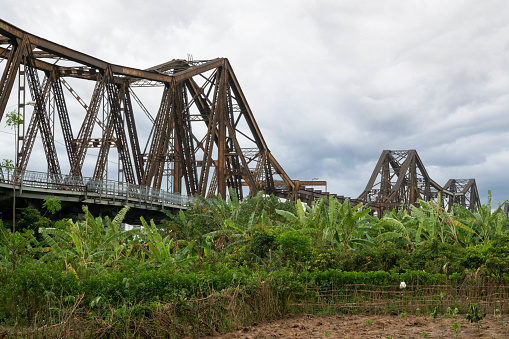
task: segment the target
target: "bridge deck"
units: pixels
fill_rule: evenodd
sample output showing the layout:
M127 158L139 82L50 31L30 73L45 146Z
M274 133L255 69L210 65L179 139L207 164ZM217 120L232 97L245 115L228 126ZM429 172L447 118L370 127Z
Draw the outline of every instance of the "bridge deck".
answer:
M88 204L95 204L121 207L126 206L147 210L158 211L165 209L186 209L189 202L193 202L194 198L138 185L132 185L110 180L101 181L90 178L76 178L68 176L50 176L46 173L30 171L7 171L3 170L3 175L0 179L0 192L2 192L0 200L12 199L13 185L16 190L16 197L21 198L42 200L48 196L57 196L61 201L66 202Z

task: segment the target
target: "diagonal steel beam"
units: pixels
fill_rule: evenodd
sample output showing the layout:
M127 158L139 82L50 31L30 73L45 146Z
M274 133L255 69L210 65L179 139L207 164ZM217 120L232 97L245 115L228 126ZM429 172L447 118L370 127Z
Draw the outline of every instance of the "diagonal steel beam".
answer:
M120 89L118 85L109 82L107 85L108 98L110 105L110 113L113 117L115 131L117 138L117 147L123 167L124 174L128 184L136 184L136 181L130 157L128 144L125 132L121 111L120 102L121 102L120 95Z
M46 111L45 104L44 91L40 85L37 71L32 64L30 54L27 58L26 72L30 90L33 99L35 99L36 105L34 112L37 116L37 120L39 128L40 129L44 148L48 162L49 172L52 175L61 176L61 172L57 154L54 142L54 138L50 127L50 123ZM49 92L49 84L45 91Z
M166 158L172 126L170 112L173 99L173 89L168 85L166 85L163 92L159 109L153 127L152 139L147 142L150 142L150 147L145 166L142 184L146 186L153 186L155 189L160 183L158 179L160 171L159 167L162 167Z
M55 81L53 83L53 93L61 126L65 144L69 162L71 164L75 162L75 148L73 144L73 134L70 121L64 94L63 93L62 84L61 80L54 71L53 76L55 77Z
M131 149L133 157L134 165L137 181L140 184L144 175L143 158L139 142L131 99L129 84L126 82L123 89L123 101L126 124L128 129L129 137L131 145Z
M39 105L36 105L28 126L26 134L23 139L22 147L21 148L16 161L17 162L16 167L22 169L26 169L28 164L29 159L34 146L36 137L39 130L39 119L42 115L38 112L39 108ZM46 77L43 81L42 90L42 94L43 102L42 106L45 107L48 101L51 86L54 81L53 77Z
M17 71L22 60L23 55L26 51L26 49L29 45L28 38L23 36L19 41L15 41L13 45L6 63L2 77L0 81L0 121L2 120L7 103L13 87L14 81L16 77Z

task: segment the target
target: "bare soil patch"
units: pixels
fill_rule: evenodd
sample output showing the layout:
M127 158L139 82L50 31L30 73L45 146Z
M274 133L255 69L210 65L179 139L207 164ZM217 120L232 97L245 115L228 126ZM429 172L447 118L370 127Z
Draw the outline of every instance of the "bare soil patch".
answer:
M469 322L461 315L451 318L438 318L432 319L428 316L421 316L409 315L405 317L400 317L396 315L337 315L329 316L301 315L268 323L258 324L251 326L239 328L233 332L207 338L250 339L281 338L429 338L509 338L509 317L496 317L488 315L480 323L479 329ZM460 324L457 333L453 330L453 322Z

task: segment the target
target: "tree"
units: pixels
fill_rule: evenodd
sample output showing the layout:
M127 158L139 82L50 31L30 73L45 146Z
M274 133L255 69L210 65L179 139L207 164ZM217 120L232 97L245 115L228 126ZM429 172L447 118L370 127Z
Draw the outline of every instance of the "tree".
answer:
M61 210L61 202L59 198L55 196L50 196L45 199L44 200L42 207L47 209L51 214L55 214L57 212Z
M14 168L13 161L10 159L3 159L1 164L0 166L1 168L5 168L7 171L11 171L15 169Z
M12 111L6 114L6 126L11 128L16 127L22 124L23 122L23 120L20 113L16 111Z

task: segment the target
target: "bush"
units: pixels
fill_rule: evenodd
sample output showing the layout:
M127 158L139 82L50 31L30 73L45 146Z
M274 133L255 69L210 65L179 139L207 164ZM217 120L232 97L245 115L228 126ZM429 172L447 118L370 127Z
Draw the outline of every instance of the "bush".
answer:
M276 250L278 246L277 239L280 232L278 229L268 230L265 228L257 227L252 230L249 242L247 246L246 251L253 254L262 259L267 258L269 254L269 250L272 251Z
M39 210L33 207L29 206L22 210L21 219L17 222L16 227L17 230L24 230L22 231L30 230L34 231L34 236L39 240L43 239L39 232L39 228L51 227L51 221L47 218L42 216Z
M465 249L458 244L447 244L434 239L434 240L416 248L414 253L409 258L409 268L415 270L423 270L429 273L442 273L446 274L459 273L464 273L463 258L465 254Z
M465 251L464 259L462 261L463 266L471 270L475 270L481 267L487 275L498 279L502 279L509 274L509 235L499 235L488 241L483 245L479 245L469 248Z

